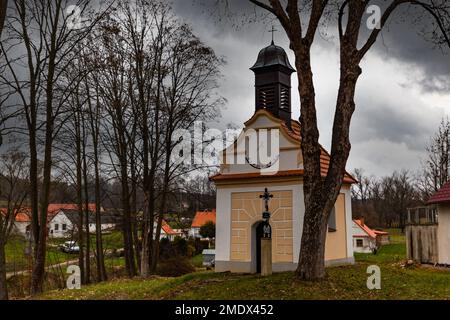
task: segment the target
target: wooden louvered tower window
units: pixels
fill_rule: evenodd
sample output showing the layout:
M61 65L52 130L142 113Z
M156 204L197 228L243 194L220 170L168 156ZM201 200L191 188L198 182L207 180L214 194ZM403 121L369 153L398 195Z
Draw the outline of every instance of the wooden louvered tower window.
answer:
M283 109L287 110L290 109L290 91L288 87L282 86L281 85L280 94L280 108Z
M268 87L263 87L259 89L259 104L260 108L274 109L275 105L275 88L272 86Z

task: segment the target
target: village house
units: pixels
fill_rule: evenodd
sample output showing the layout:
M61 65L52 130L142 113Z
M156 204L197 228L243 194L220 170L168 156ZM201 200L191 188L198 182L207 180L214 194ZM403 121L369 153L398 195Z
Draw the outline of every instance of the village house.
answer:
M24 236L26 235L29 230L30 232L31 218L30 213L28 208L23 208L15 215L15 219L12 232L15 234L18 234ZM7 212L7 208L0 208L0 213L4 216L6 216Z
M23 236L27 236L27 233L30 232L31 224L31 209L27 207L23 207L16 215L14 224L14 228L13 232ZM66 204L48 204L48 214L47 218L49 230L49 235L52 235L51 232L52 229L51 222L58 213L62 210L78 210L78 204L72 204L68 203ZM88 206L90 212L94 213L96 209L95 203L89 203ZM3 215L6 214L6 209L1 207L0 211ZM67 229L67 223L62 223L58 225L58 229L64 224ZM62 230L60 229L56 234L60 234ZM101 208L101 212L104 212L103 208Z
M55 238L62 238L71 236L77 232L80 219L80 214L78 210L67 209L63 209L58 211L58 213L54 215L49 222L48 226L49 230L49 236ZM101 228L102 232L114 230L120 221L120 217L118 217L111 213L102 212L101 217ZM96 226L95 215L93 211L89 211L89 233L96 233ZM83 222L84 226L85 224L84 220ZM85 228L83 225L83 231Z
M189 237L196 238L202 238L201 234L200 233L200 228L208 222L213 222L215 225L216 221L216 209L211 210L213 211L200 211L196 212L196 213L193 220L191 224L191 227L189 231Z
M359 219L354 219L352 224L353 240L353 248L354 252L363 253L371 253L378 249L380 246L384 245L389 244L389 236L388 232L381 231L372 229L365 224L364 217Z
M407 224L405 233L406 237L407 258L416 262L438 265L450 266L450 181L448 181L434 194L429 199L426 207L408 208Z
M161 229L160 240L164 238L166 238L172 241L176 238L174 237L181 237L184 235L183 234L180 230L176 230L172 229L168 223L164 220L163 219ZM154 225L153 233L154 235L156 234L157 222L155 222Z
M271 259L273 272L296 270L298 264L303 224L304 208L303 183L303 163L299 122L291 119L291 74L295 71L290 64L285 50L273 44L261 50L256 63L251 69L255 74L255 85L256 105L254 115L246 122L240 137L222 153L222 162L219 173L209 178L215 183L217 190L216 206L217 214L215 270L219 272L229 271L234 272L257 273L261 272L261 239L266 232L263 220L264 202L260 197L267 188L272 197L269 202L271 234ZM342 187L329 221L325 252L326 265L347 264L354 263L353 250L351 197L350 186L356 181L350 174L345 173ZM269 131L276 137L272 143L278 142L279 156L268 163L250 159L250 154L246 144L246 133L253 132L261 135ZM330 156L326 150L322 148L321 155L321 169L323 177L329 168ZM242 162L227 161L228 157L246 159Z
M80 220L80 213L78 210L70 209L61 209L55 215L54 213L48 223L49 233L50 238L65 238L70 237L77 233ZM120 217L118 217L111 213L107 213L103 211L101 214L101 228L102 232L109 231L113 230L120 221ZM89 211L89 233L96 233L96 226L95 215L93 211ZM84 226L85 222L83 222L83 230L87 229Z

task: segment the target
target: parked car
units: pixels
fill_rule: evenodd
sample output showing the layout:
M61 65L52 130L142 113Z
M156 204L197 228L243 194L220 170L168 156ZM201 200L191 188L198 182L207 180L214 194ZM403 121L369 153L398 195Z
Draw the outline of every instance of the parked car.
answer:
M60 250L66 253L79 253L80 249L79 247L76 243L76 241L67 241L60 245Z

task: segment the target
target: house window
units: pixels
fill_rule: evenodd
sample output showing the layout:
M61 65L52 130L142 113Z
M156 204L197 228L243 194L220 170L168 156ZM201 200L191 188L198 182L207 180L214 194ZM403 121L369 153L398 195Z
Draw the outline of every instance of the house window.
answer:
M59 230L59 224L55 224L54 226L54 230L57 231Z
M65 231L67 230L67 225L66 224L62 224L62 230Z
M356 239L356 246L359 247L363 247L363 239Z
M334 206L329 217L328 222L328 232L335 232L337 231L336 224L336 214Z

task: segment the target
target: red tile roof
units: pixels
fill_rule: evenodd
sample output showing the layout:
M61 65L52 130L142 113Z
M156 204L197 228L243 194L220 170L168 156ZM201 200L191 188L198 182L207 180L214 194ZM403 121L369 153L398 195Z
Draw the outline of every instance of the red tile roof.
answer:
M48 219L50 220L62 210L78 210L79 207L78 204L71 203L68 203L64 204L49 204L48 207ZM88 206L89 212L94 213L96 210L96 204L94 203L89 203ZM83 209L85 207L84 203L83 205Z
M215 209L212 211L207 211L197 212L192 222L191 227L199 228L204 225L208 222L211 221L214 223L216 223L216 213Z
M48 207L48 218L49 222L60 210L78 210L78 205L76 204L49 204ZM16 216L16 222L31 222L31 212L30 208L23 208ZM90 212L95 212L96 208L96 207L95 203L89 203L88 206ZM0 212L4 215L6 215L6 208L0 208Z
M429 204L433 204L450 202L450 180L444 184L436 193L432 195L428 201Z
M23 209L15 215L15 221L18 222L31 222L31 218L30 213L28 208L25 208ZM7 210L6 208L0 208L0 214L3 214L1 215L6 216Z
M65 210L78 210L78 204L71 203L67 203L65 204L49 204L48 207L48 213L51 214L58 212L56 211ZM89 211L91 212L95 212L96 208L96 204L94 203L89 203L88 206ZM83 203L83 207L85 206Z
M180 234L180 233L173 230L170 226L165 220L163 220L162 225L162 230L163 230L165 234L170 235L175 235Z
M354 222L369 236L376 239L377 235L388 235L388 232L381 231L377 230L374 230L370 228L365 224L363 224L361 220L357 219L353 219ZM365 236L363 235L357 235L360 236Z
M219 181L238 179L266 178L281 177L301 177L304 173L304 169L298 169L294 170L290 170L278 171L277 173L269 175L263 175L259 172L250 173L232 174L217 174L210 177L209 179L216 182ZM354 183L354 180L348 176L344 176L344 183Z

